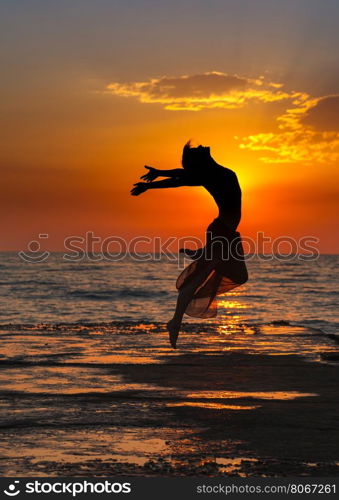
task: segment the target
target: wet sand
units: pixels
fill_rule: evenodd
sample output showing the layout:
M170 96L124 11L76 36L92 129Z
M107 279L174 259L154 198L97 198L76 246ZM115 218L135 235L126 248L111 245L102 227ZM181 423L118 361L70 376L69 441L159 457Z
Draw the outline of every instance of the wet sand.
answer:
M288 333L289 327L275 325L251 338L253 346L248 349L231 349L222 337L223 349L215 343L213 349L188 349L189 337L182 344L182 350L175 353L163 347L151 355L146 346L157 337L163 346L164 334L162 327L144 342L135 358L117 359L107 338L100 339L106 347L99 355L93 344L94 340L103 331L86 335L91 343L92 359L81 354L70 356L70 342L66 361L54 347L54 358L41 352L38 360L31 354L22 358L17 354L10 361L2 360L1 370L16 379L16 387L4 387L1 398L2 416L0 429L1 475L79 476L150 475L321 476L336 476L339 471L339 401L338 397L339 371L337 346L328 338L330 349L323 346L317 357L288 354L264 354L255 349L255 342L263 343L263 336L269 333L287 335L286 342L291 342ZM55 339L52 332L45 332L46 347L60 340L60 331ZM200 335L192 341L202 344ZM44 375L49 382L44 390ZM77 345L74 333L70 337ZM71 388L77 382L78 389Z

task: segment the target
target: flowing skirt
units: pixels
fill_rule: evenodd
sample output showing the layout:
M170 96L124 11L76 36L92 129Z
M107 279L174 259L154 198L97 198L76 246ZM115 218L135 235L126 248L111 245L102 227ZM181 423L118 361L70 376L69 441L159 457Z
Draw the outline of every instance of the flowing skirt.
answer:
M247 268L244 260L244 256L240 233L229 228L219 219L217 218L208 226L206 234L206 244L199 258L186 267L179 276L176 283L178 291L207 266L211 262L213 263L211 272L196 290L192 299L188 305L185 312L189 316L201 318L208 318L217 316L217 304L216 297L229 291L245 283L248 279Z

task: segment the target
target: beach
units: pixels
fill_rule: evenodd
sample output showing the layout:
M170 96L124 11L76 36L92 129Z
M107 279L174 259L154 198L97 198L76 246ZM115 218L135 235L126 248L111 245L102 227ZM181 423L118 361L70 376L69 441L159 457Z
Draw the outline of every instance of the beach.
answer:
M219 332L217 325L189 324L183 336L180 349L173 351L168 348L164 324L113 323L97 325L55 325L25 326L20 332L15 325L2 327L1 390L0 474L6 476L30 476L181 475L283 476L288 475L335 476L339 470L337 418L338 414L339 350L336 342L314 330L278 323L225 335ZM303 356L292 354L293 343L304 344ZM276 348L267 353L263 347L268 344Z

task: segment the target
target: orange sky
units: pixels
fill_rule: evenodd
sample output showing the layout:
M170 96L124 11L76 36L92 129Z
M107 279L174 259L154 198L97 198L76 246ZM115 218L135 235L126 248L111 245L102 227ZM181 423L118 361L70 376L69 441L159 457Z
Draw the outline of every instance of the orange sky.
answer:
M194 12L190 11L191 2L182 2L181 20L175 23L179 3L174 1L172 13L164 2L152 3L152 11L147 17L139 3L124 7L114 2L83 3L81 12L64 1L59 4L59 17L51 2L37 2L32 10L25 12L15 2L6 8L3 17L5 76L2 89L1 178L1 250L21 250L40 233L49 233L44 246L52 250L63 250L64 237L92 231L99 236L117 235L127 238L138 236L203 236L205 227L216 213L213 201L201 188L184 188L149 192L138 198L129 196L130 187L143 172L144 164L166 169L179 167L182 146L190 138L197 144L209 145L217 162L235 170L242 186L244 210L241 233L254 238L258 230L272 237L283 235L295 237L315 236L320 239L319 248L324 253L338 253L339 243L335 229L338 209L339 111L339 94L334 63L338 36L332 20L333 13L314 2L314 11L306 14L287 0L283 10L268 8L267 2L259 1L249 25L251 4L245 1L221 3L213 0L208 11L202 2L196 2ZM303 39L310 26L314 27L312 38ZM232 24L224 4L233 10ZM265 19L267 32L264 38L261 27ZM124 22L125 32L120 25L117 13ZM322 42L322 51L317 45L317 36ZM285 29L289 27L290 37L286 40Z

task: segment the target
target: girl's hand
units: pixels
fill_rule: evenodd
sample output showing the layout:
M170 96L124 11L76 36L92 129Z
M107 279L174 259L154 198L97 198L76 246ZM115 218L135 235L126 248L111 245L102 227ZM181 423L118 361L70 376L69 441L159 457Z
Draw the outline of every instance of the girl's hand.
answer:
M137 196L145 192L148 188L147 183L141 182L139 182L134 184L135 188L134 186L131 191L131 195L136 196Z
M180 248L178 253L182 253L186 256L193 260L198 260L202 255L204 251L204 248L199 248L195 250L190 249L186 248Z
M145 180L147 182L151 182L158 178L158 176L157 169L145 165L144 168L148 169L150 171L142 176L141 175L141 179Z

